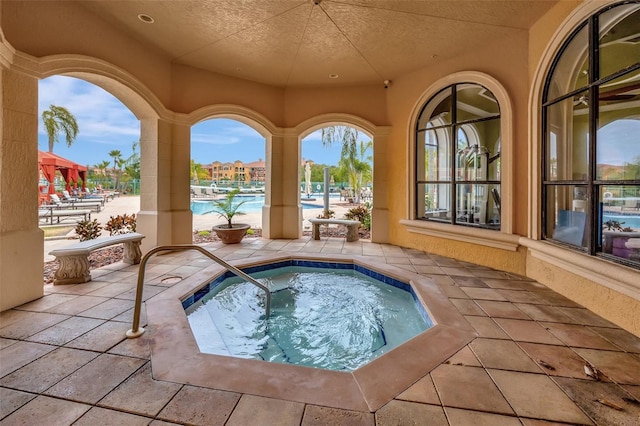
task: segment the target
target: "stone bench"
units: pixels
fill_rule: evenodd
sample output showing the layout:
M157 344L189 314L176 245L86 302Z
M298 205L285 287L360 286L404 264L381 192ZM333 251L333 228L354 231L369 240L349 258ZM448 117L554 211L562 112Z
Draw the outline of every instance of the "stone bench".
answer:
M312 232L313 237L316 241L320 239L320 225L327 225L331 224L342 225L347 227L347 232L346 241L349 242L358 241L359 237L358 230L360 226L360 222L356 220L336 219L326 219L312 218L308 220L313 225Z
M66 247L53 250L49 254L55 256L59 262L59 266L54 277L54 285L85 283L91 281L89 261L88 257L91 252L106 247L122 243L124 244L124 255L123 262L130 264L136 264L140 263L141 257L140 245L144 235L137 233L127 233L125 234L103 237L74 244Z

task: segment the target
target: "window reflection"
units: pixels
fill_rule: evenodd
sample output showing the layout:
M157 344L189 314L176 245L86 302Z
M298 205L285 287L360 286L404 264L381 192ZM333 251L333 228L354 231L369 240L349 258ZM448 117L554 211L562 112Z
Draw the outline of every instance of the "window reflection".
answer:
M600 29L599 34L600 45L599 52L600 55L599 60L600 67L599 74L599 78L603 78L640 61L640 4L627 4L612 9L602 14L599 18L599 25Z
M466 121L491 117L499 115L499 107L497 102L492 93L483 87L473 84L461 84L457 86L457 103L456 120L458 123Z
M588 86L588 33L586 24L573 38L564 49L562 55L555 65L548 87L546 100L552 100L580 88Z
M640 262L640 185L627 185L623 186L607 185L602 188L599 199L600 213L600 224L602 252L606 254L630 261Z
M599 94L599 113L596 154L597 158L597 178L601 180L621 180L640 179L640 70L612 81L600 87Z
M547 110L547 138L548 142L546 148L547 163L546 176L547 180L586 180L588 172L588 160L589 154L588 147L589 121L587 97L587 92L582 92L577 95L549 106Z

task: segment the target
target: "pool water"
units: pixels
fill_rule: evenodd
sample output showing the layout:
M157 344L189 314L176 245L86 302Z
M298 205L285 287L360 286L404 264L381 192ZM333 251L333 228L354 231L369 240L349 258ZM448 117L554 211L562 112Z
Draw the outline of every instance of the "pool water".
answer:
M247 213L254 213L261 212L264 205L265 198L264 195L257 195L253 196L243 195L236 196L237 203L245 201L240 208L240 211ZM214 211L214 203L210 200L192 200L190 204L190 208L193 214L199 215L210 214L216 214ZM303 209L314 208L322 208L322 199L316 198L316 205L303 200L302 205Z
M414 337L432 325L424 309L415 299L409 285L395 281L395 286L380 281L355 270L329 270L322 268L288 266L250 274L271 288L271 317L265 322L264 293L255 286L236 277L225 279L197 302L185 308L188 319L201 352L342 371L352 371Z

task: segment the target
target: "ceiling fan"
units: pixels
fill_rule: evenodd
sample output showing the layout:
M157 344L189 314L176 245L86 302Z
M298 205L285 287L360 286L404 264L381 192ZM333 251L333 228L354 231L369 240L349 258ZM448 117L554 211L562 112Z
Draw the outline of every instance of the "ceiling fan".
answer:
M620 101L625 101L633 99L640 96L640 83L626 86L600 93L599 97L599 101L611 102ZM577 106L581 104L587 106L589 101L587 94L581 94L575 98L572 105Z

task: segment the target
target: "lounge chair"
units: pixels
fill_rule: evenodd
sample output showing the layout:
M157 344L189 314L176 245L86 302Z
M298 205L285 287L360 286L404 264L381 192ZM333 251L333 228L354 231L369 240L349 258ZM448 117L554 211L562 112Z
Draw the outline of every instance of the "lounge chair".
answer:
M104 207L104 205L106 198L105 196L93 196L93 195L82 197L75 197L70 195L68 191L64 190L62 192L62 201L65 202L71 202L94 201L100 201Z
M100 212L101 208L103 205L103 201L97 200L86 200L88 201L80 200L68 202L65 202L60 199L57 194L50 194L50 198L54 205L59 209L76 209L80 208L85 209L95 208L97 212Z
M75 217L79 219L87 220L91 220L91 211L87 209L61 210L54 208L54 206L49 206L49 208L41 208L38 212L39 220L43 220L47 223L53 224L54 219L56 219L56 223L60 223L60 219L63 218Z

